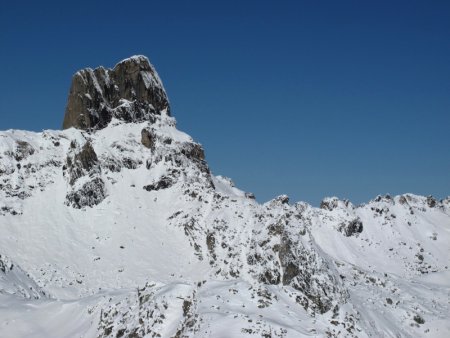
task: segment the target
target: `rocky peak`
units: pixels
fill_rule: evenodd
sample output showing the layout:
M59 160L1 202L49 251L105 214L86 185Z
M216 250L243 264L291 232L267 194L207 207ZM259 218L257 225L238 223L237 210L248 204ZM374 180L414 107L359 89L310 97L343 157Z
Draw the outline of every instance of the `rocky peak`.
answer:
M74 127L80 129L101 129L107 126L113 117L128 122L138 122L152 120L152 114L159 114L163 111L170 115L169 101L161 81L155 69L146 56L134 56L120 62L112 69L107 69L101 66L95 69L87 68L79 71L73 76L63 123L63 129Z

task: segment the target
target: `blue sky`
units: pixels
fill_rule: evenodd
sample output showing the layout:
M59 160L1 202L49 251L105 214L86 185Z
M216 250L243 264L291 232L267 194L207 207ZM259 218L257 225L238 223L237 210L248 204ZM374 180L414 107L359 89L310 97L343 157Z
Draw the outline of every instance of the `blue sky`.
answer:
M3 2L0 12L0 129L58 129L61 125L72 74L82 67L112 66L120 60L135 54L147 55L162 77L179 127L204 145L208 161L214 173L231 177L239 187L254 193L261 202L285 193L294 201L303 200L317 205L323 197L334 195L360 203L384 193L398 194L408 192L446 197L450 191L450 1L113 1L59 2L45 1Z

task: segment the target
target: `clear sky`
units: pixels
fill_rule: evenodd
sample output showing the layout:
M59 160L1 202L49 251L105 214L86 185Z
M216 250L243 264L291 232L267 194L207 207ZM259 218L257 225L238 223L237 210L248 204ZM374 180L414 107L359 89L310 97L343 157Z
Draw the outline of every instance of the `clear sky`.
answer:
M323 197L334 195L360 203L386 193L397 194L409 192L442 198L450 194L450 1L168 1L3 1L0 7L0 129L57 129L61 126L71 77L78 69L102 65L111 67L120 60L137 53L148 56L163 80L179 127L203 144L213 173L231 177L240 188L255 193L260 202L284 193L293 201L302 200L317 205Z

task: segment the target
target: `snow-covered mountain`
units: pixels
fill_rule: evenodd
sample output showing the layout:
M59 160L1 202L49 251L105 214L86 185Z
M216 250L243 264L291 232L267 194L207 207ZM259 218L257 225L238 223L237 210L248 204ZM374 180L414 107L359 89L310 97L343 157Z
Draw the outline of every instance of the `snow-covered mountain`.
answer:
M211 174L202 146L177 129L162 82L146 57L134 56L119 63L112 69L86 69L74 74L62 130L37 133L13 130L0 133L0 337L370 337L450 337L450 199L441 200L409 194L398 196L379 196L365 205L355 206L345 200L326 198L318 209L304 202L290 203L287 196L280 196L264 204L256 202L253 195L237 189L230 179Z

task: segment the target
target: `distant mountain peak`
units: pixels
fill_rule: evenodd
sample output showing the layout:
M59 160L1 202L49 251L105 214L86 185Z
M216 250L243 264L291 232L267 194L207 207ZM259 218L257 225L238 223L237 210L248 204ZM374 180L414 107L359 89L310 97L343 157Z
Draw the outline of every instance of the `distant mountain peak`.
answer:
M161 80L147 57L142 55L136 55L121 61L112 69L108 69L101 66L95 69L89 68L82 69L74 74L68 98L63 124L63 130L72 127L85 130L94 129L103 129L114 118L128 122L139 122L151 120L151 114L160 114L163 110L170 114L169 101Z

